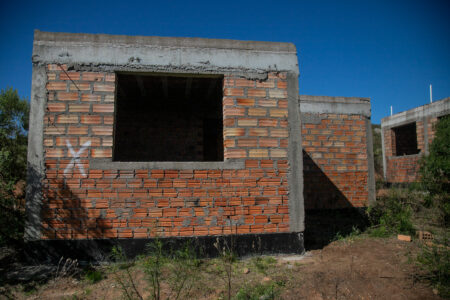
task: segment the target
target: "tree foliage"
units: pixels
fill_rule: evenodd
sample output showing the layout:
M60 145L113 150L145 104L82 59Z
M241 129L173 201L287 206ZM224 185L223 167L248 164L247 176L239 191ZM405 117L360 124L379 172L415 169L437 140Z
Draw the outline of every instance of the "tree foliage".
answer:
M23 225L23 213L19 208L17 200L17 195L16 186L19 181L25 180L26 172L27 135L28 131L29 105L28 100L20 98L16 90L9 88L0 91L0 245L5 243L12 239L17 239L22 231Z
M447 115L439 120L439 121L436 125L435 137L430 147L430 153L422 159L420 171L423 185L430 195L430 202L439 207L442 215L441 219L445 226L450 223L450 203L449 199L450 195L450 115Z

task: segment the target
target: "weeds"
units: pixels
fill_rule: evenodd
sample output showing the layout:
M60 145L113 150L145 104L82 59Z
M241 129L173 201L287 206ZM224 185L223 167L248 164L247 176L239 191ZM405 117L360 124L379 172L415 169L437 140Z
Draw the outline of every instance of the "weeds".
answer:
M438 291L443 298L450 298L450 250L448 237L446 237L441 240L436 241L431 245L423 245L420 253L417 257L418 265L422 271L426 271L424 275L419 276L419 278L429 281Z
M231 236L230 246L225 238L222 243L219 238L216 239L216 243L214 243L214 247L218 250L222 264L222 269L218 270L224 275L224 279L226 284L227 299L230 300L231 298L232 285L232 281L234 273L234 265L236 261L236 255L234 251L234 235Z
M379 198L376 204L368 209L368 213L369 219L372 224L372 228L369 229L369 235L373 237L386 237L390 235L398 233L409 234L414 234L415 230L411 220L413 210L412 207L417 205L413 198L411 198L411 193L409 193L399 189L391 189L387 196Z
M92 284L94 284L102 280L103 278L104 277L102 272L98 270L92 269L94 270L89 270L85 273L84 278L87 281Z
M236 300L244 300L275 299L280 295L281 291L281 287L284 287L284 282L271 282L263 284L260 283L256 285L252 286L241 287L235 297Z
M271 267L277 262L275 258L271 257L253 257L251 261L254 266L258 272L263 273L261 274L267 275L267 270Z

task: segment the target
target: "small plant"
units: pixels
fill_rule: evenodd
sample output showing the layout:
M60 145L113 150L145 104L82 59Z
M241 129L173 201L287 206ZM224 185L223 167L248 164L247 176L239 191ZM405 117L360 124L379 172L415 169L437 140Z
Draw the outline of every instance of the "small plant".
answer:
M411 220L413 210L411 208L417 204L412 201L411 193L409 192L398 189L391 189L387 196L380 197L375 205L369 208L368 213L369 220L372 224L372 228L369 231L369 235L375 237L385 237L397 233L414 234L415 230Z
M354 226L353 225L352 230L349 234L345 235L344 235L339 232L336 233L336 235L333 240L335 241L352 242L359 236L361 235L361 231L358 227Z
M281 288L285 284L282 282L271 282L263 284L259 284L252 286L241 287L235 297L236 300L245 300L276 299L281 292Z
M223 238L222 244L219 238L216 239L216 243L214 243L214 247L218 250L220 256L220 260L222 263L221 267L219 270L224 276L223 278L226 284L227 299L229 300L231 299L232 283L233 278L235 269L236 255L234 251L234 237L232 234L230 245L228 244L227 239Z
M265 275L267 275L267 270L277 262L275 258L271 257L255 257L252 259L252 263L255 267L257 271Z
M103 278L103 274L101 271L93 269L94 270L88 270L85 274L84 279L92 284L94 284L102 280Z
M112 272L115 280L119 285L122 291L125 298L129 300L137 299L144 300L137 288L133 277L131 274L131 267L133 266L133 262L128 261L123 250L120 246L114 246L112 249L112 256L116 262L113 266ZM125 276L122 276L121 272L125 272Z

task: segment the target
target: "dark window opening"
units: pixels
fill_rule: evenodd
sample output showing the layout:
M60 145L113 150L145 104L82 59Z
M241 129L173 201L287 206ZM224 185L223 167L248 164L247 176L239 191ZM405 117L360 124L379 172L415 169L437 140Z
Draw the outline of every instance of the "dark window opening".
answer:
M222 76L170 75L140 74L118 73L117 78L116 110L113 161L223 161L223 147Z
M396 156L407 155L417 154L421 151L418 148L417 140L416 123L413 123L393 128L394 133L395 137L395 148Z

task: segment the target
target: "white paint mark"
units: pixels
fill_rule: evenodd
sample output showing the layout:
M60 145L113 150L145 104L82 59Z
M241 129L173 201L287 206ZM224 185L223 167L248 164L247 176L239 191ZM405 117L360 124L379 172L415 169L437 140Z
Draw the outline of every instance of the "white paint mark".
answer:
M80 157L84 150L91 145L91 141L90 140L84 143L80 149L76 153L74 150L69 140L66 140L66 144L70 153L73 157L66 168L65 167L64 174L66 175L68 171L76 166L80 171L80 173L84 176L86 176L85 171L80 161Z

